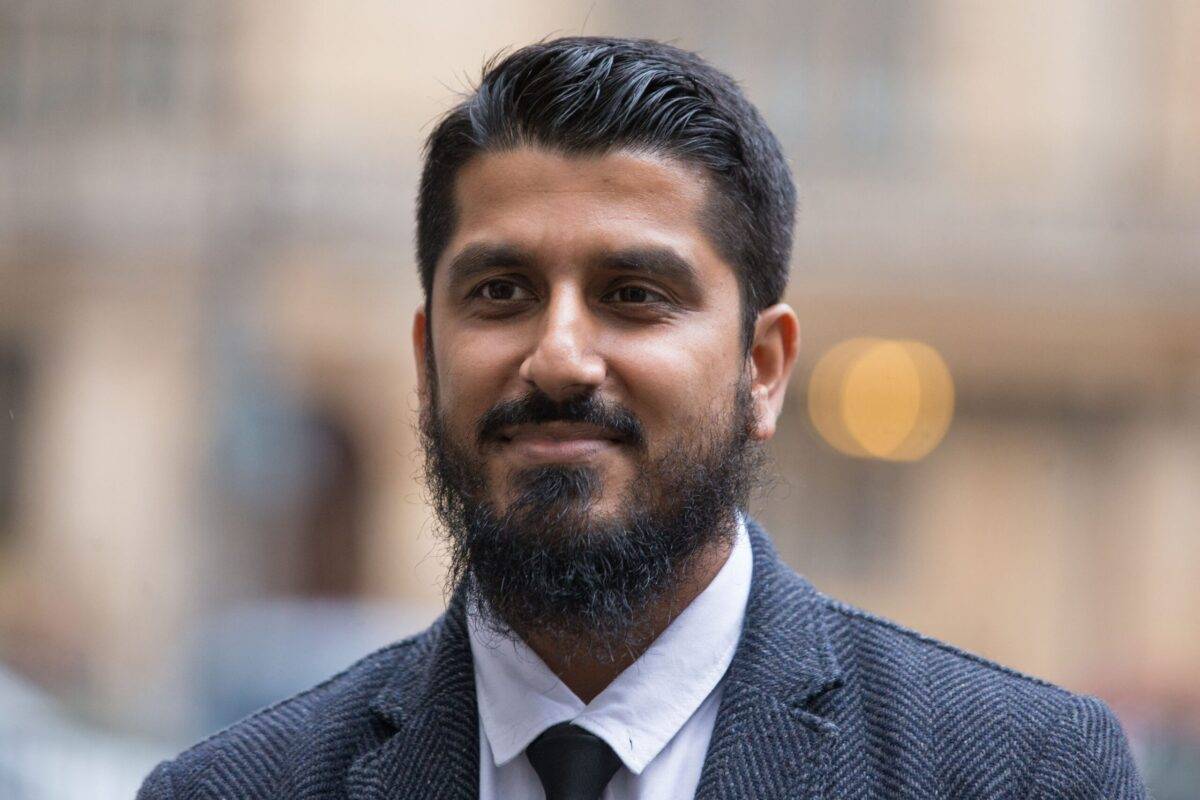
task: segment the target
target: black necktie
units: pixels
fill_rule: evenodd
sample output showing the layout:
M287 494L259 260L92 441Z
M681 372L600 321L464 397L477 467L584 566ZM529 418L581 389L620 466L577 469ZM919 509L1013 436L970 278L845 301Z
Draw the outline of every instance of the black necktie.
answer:
M527 757L537 773L545 790L546 800L597 800L621 763L618 757L603 740L583 728L566 723L561 723L548 728L526 748Z

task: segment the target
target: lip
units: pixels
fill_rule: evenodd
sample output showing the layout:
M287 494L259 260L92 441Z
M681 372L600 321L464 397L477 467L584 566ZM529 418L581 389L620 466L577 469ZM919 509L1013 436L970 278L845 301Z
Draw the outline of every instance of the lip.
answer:
M552 422L543 424L515 426L500 431L500 438L503 448L522 460L533 462L572 461L586 460L597 457L620 445L619 441L604 430L591 425Z

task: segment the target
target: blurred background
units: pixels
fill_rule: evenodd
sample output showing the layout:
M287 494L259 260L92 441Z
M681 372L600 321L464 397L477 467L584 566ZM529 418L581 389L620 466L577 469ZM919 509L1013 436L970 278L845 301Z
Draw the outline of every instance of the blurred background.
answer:
M1019 669L1106 699L1118 713L1159 800L1200 796L1200 234L1200 3L1190 0L978 0L727 2L518 0L503 3L288 0L0 0L0 798L129 797L156 759L427 624L443 608L442 559L420 483L409 323L420 296L412 250L413 205L422 139L495 51L553 35L606 33L661 38L698 51L738 78L787 148L802 196L789 300L802 318L804 348L773 450L775 483L753 506L790 562L824 591Z

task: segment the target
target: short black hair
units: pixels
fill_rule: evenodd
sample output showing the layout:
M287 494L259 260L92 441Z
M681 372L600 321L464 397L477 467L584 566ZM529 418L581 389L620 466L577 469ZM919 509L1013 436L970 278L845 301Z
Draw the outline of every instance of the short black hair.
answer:
M567 37L533 44L486 63L480 84L438 122L428 139L417 204L417 258L428 310L435 266L452 235L455 223L454 182L460 168L478 153L535 145L570 154L589 154L631 149L665 154L704 168L714 189L702 224L717 252L734 267L740 285L744 345L749 346L758 312L781 299L787 282L796 202L794 183L778 141L733 80L691 52L653 40L600 37Z

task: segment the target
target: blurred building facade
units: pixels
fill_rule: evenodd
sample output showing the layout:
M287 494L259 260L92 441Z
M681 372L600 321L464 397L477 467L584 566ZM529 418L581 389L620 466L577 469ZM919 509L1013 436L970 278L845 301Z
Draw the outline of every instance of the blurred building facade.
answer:
M440 553L421 488L409 322L420 297L410 239L421 139L490 53L555 33L646 34L698 50L740 79L792 156L802 202L789 299L800 313L805 346L773 450L777 480L755 506L790 562L828 592L995 659L1114 702L1130 727L1170 706L1200 728L1200 633L1200 189L1200 5L1184 0L1149 2L751 2L733 16L718 2L441 4L266 2L0 1L0 645L2 658L113 725L170 734L194 716L186 666L189 629L235 605L279 597L391 600L435 614L442 598ZM805 415L807 373L836 342L862 334L918 339L938 349L950 367L959 399L948 436L926 459L908 465L846 457L821 442Z

